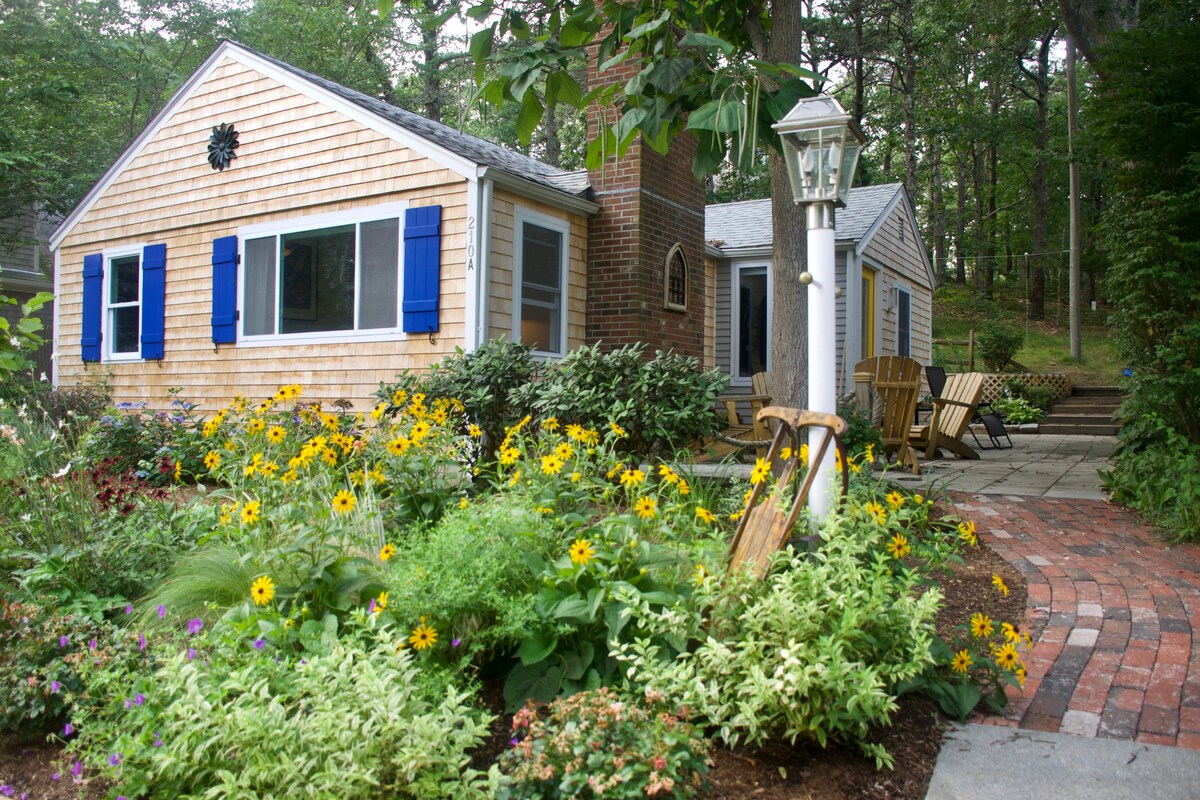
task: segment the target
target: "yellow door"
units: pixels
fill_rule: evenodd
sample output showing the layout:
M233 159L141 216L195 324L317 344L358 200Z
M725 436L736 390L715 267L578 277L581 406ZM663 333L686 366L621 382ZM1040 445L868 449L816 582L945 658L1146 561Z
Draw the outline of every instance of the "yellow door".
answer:
M875 294L875 272L863 266L862 273L861 304L861 358L865 359L875 355L874 346Z

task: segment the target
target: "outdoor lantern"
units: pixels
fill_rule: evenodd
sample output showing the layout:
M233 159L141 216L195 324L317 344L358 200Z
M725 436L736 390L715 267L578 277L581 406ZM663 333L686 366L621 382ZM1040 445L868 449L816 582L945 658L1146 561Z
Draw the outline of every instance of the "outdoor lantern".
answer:
M772 127L781 135L784 156L794 198L797 203L827 202L844 204L850 187L864 139L858 127L835 99L825 95L800 100L784 118Z
M784 156L795 202L805 206L808 268L797 278L807 291L808 409L836 415L837 380L836 312L836 239L834 227L834 204L845 205L864 139L858 127L834 98L822 95L800 101L774 128L781 136ZM821 522L830 511L834 455L829 451L821 463L811 465L815 472L808 506L815 521ZM819 433L814 427L810 432L809 450L814 453L819 445Z

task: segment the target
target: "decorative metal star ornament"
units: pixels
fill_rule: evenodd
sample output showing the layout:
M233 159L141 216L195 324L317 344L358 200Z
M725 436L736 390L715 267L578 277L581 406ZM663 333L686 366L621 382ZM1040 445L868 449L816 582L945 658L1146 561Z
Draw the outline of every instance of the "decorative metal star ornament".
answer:
M223 171L237 156L236 151L239 145L238 134L232 124L222 123L218 126L214 126L209 139L208 150L208 161L213 169Z

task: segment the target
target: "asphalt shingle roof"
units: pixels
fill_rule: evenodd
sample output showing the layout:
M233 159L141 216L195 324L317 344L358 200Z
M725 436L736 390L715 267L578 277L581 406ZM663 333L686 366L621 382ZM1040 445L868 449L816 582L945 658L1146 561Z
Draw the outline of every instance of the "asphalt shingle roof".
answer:
M477 164L496 168L566 194L578 197L585 197L591 185L586 170L566 171L514 151L500 145L472 135L323 78L257 51L250 50L257 55L305 79L374 114Z
M705 240L722 249L768 247L772 246L771 199L764 199L706 206ZM901 188L899 182L872 186L850 188L846 207L836 210L836 237L838 241L857 242L863 238Z

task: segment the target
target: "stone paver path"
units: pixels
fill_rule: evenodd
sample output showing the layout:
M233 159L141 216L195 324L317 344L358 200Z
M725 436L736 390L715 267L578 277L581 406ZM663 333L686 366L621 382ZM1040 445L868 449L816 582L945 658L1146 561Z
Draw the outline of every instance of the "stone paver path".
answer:
M957 493L951 495L962 517L975 520L983 541L1024 575L1029 587L1025 626L1036 642L1027 662L1028 677L1023 693L1014 693L1005 718L985 720L1000 725L1200 749L1200 545L1168 545L1132 514L1097 500Z

